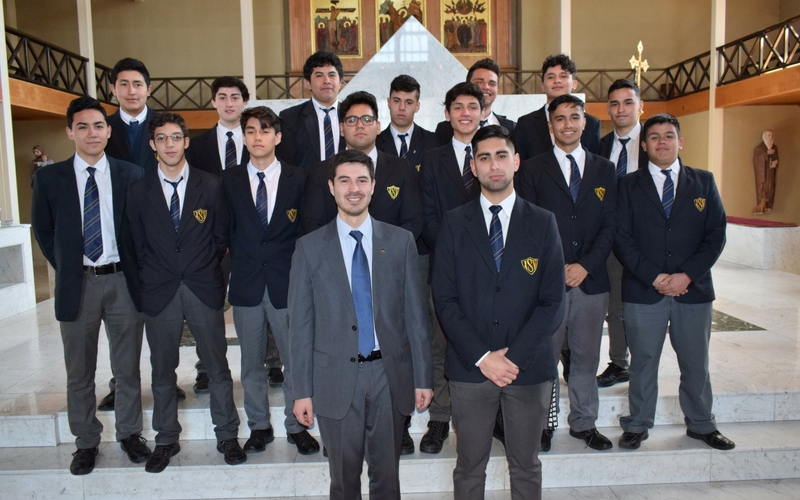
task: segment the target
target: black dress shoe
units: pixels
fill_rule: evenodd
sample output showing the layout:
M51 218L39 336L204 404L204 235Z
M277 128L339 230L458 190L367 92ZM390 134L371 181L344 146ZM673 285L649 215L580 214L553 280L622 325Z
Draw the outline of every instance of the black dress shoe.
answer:
M169 464L171 457L176 455L180 450L180 444L177 442L165 445L156 445L156 446L146 464L145 468L146 472L155 473L161 473Z
M549 452L551 449L551 441L554 433L554 429L547 428L543 430L541 438L541 445L540 452Z
M317 440L309 434L307 430L304 430L298 433L287 433L287 441L297 447L298 451L301 455L310 455L319 452L320 446Z
M640 433L630 432L624 432L620 438L618 443L621 448L634 449L638 449L640 446L642 441L646 440L649 436L648 431L646 430Z
M597 383L598 387L609 387L618 383L627 382L631 379L628 368L623 368L613 363L609 363L608 367L604 371L604 372L597 376Z
M280 368L270 368L268 371L268 379L270 387L279 387L283 384L284 380L284 374Z
M413 440L410 435L409 430L411 420L411 416L407 416L405 422L402 435L401 442L400 455L409 455L414 453L415 449L415 445Z
M209 379L207 373L198 373L196 377L196 382L193 387L193 391L197 394L206 393L210 392L209 383Z
M93 447L95 448L79 449L73 453L73 459L70 465L70 472L74 475L85 475L91 473L95 465L96 457L98 453L98 447Z
M561 353L562 371L563 377L565 382L568 383L569 376L570 370L570 362L571 352L568 350L562 350Z
M98 405L97 409L100 411L113 411L115 407L115 391L112 391L104 397L103 397Z
M588 447L599 451L612 449L612 442L595 428L584 431L575 431L571 429L569 432L571 436L579 439L583 439Z
M139 434L135 434L121 440L120 443L121 449L126 452L127 455L131 462L136 463L145 463L152 453L146 443L146 439Z
M217 450L224 455L225 462L230 465L237 465L246 462L247 458L239 443L237 438L233 438L227 440L219 441L217 445Z
M495 425L493 431L493 437L497 439L505 446L504 421L503 419L502 408L498 406L498 411L496 417Z
M690 438L701 440L711 447L716 449L725 451L735 449L735 443L721 434L718 430L705 434L699 434L687 429L687 434Z
M446 441L449 436L449 422L429 421L428 424L428 430L420 441L420 451L424 453L433 454L437 454L441 452L444 441Z
M251 452L256 453L265 451L266 445L274 440L274 432L272 427L265 429L252 430L250 436L246 442L243 451L247 453Z
M185 391L178 386L176 384L176 389L177 399L180 400L184 400L186 399L186 395Z

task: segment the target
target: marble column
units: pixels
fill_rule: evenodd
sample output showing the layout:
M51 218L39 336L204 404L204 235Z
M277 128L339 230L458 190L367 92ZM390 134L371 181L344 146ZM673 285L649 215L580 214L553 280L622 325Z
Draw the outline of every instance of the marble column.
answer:
M86 75L87 94L92 97L97 97L97 90L95 66L95 59L93 41L92 10L91 5L91 0L76 0L77 4L79 44L80 48L80 54L88 59L85 73Z
M724 129L724 109L716 108L715 99L716 90L719 73L719 58L716 48L725 44L726 16L726 0L712 0L711 25L709 85L709 127L708 170L714 174L717 186L721 193L724 189L723 167Z
M240 0L242 47L243 81L247 87L251 95L251 99L256 99L256 79L254 39L253 0Z

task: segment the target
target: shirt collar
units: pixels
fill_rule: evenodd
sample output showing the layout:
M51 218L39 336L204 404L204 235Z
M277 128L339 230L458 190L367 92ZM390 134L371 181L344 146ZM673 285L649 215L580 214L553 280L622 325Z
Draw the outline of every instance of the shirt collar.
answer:
M252 161L249 161L247 165L248 174L251 179L257 177L258 172L264 172L266 179L271 180L276 170L279 168L280 164L279 159L278 161L277 156L272 163L264 170L262 171L258 169L253 165Z
M189 172L189 165L187 161L179 174L176 179L168 179L160 168L156 168L161 182L167 181L171 182L175 182L182 177L182 182L188 182Z
M650 161L648 164L648 168L652 176L659 175L662 169ZM671 169L672 173L677 176L680 171L680 162L677 158L674 163L670 165L669 169Z
M229 129L225 127L218 121L217 128L217 132L219 137L223 137L227 138L227 132L232 132L235 138L241 137L243 133L240 125L233 129Z
M105 172L108 166L108 160L105 154L97 161L95 165L90 165L84 160L76 153L74 156L73 164L77 171L81 172L85 172L87 168L92 167L101 173L101 174Z
M394 126L390 124L390 128L392 135L393 139L398 137L398 135L403 134L408 134L407 138L406 136L406 141L408 142L412 136L414 131L414 127L415 125L412 121L412 123L409 129L405 132L401 132L397 130Z
M629 138L634 141L640 137L641 129L641 123L637 123L633 128L626 136L620 137L617 133L615 129L614 136L615 140Z
M499 203L497 205L501 206L504 213L509 217L512 213L516 198L516 193L512 190L511 194ZM481 207L484 212L490 213L489 208L495 204L491 203L482 192L479 198Z
M322 110L319 108L328 108L317 101L312 97L310 97L316 111L322 113ZM334 113L331 119L336 119L338 122L338 102L334 102L330 107L333 108L332 112Z
M585 163L585 152L582 147L583 146L578 145L578 147L570 153L578 164L579 166ZM567 161L567 153L562 150L556 145L554 145L553 148L554 153L560 165Z
M355 228L350 226L342 219L340 215L337 215L336 220L337 226L337 230L340 240L347 240L347 238L351 238L349 234L351 231L356 230L360 231L363 235L363 239L370 239L371 241L373 228L372 223L372 219L369 214L359 227Z
M140 125L143 124L146 119L148 108L149 107L145 106L142 112L138 115L134 117L121 109L123 108L119 108L121 118L125 124L130 125L130 122L134 119L138 121Z
M471 147L471 144L465 144L453 137L452 142L453 147L457 150L461 152L464 152L466 147L469 146Z

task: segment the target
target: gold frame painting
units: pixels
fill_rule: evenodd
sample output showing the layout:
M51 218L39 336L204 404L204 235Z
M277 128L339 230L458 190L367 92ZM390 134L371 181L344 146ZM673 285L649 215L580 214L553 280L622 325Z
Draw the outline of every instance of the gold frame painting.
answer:
M312 53L321 50L331 51L341 58L362 58L362 19L361 0L310 0L311 32L311 43Z
M378 51L394 33L396 33L409 17L414 16L424 27L425 19L423 1L417 0L376 0L376 45ZM399 8L394 4L400 4Z
M470 56L491 55L491 0L441 0L440 14L441 36L442 44L454 55Z

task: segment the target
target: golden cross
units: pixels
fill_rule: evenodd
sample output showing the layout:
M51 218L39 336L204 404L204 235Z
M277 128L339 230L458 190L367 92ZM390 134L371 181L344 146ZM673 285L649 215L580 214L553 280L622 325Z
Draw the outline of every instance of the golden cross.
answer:
M636 70L636 83L641 89L641 73L647 71L649 67L647 60L642 60L643 45L640 40L637 47L639 56L637 61L636 56L632 56L630 60L631 68Z

